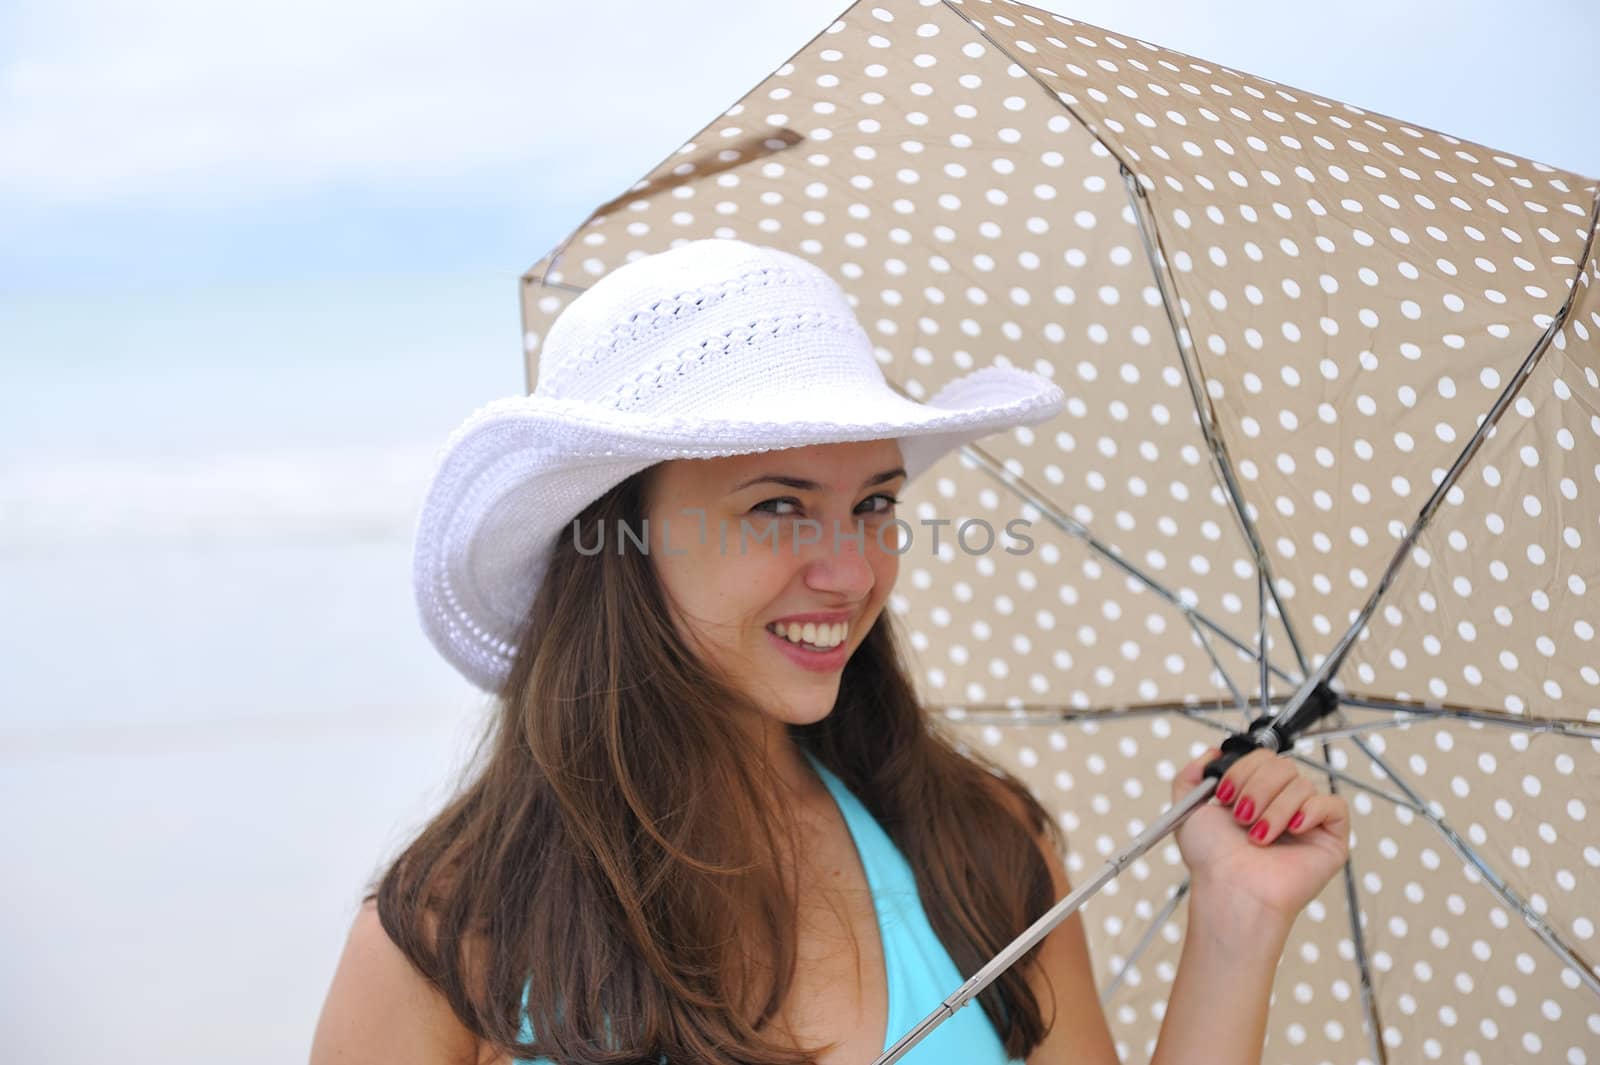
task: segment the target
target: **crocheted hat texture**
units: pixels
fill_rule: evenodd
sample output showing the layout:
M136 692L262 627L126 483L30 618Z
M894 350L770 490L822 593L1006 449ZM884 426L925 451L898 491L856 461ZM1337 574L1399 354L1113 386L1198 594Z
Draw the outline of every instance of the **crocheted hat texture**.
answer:
M438 651L475 686L496 693L509 672L518 632L533 602L558 535L587 505L632 474L662 461L749 453L836 442L894 438L900 442L908 483L947 451L998 430L1047 420L1065 403L1061 389L1042 376L1006 366L985 367L950 382L924 404L891 389L843 289L818 265L792 253L731 239L693 240L618 267L577 297L552 324L541 348L534 392L497 399L473 412L442 446L417 522L413 564L414 589L424 631Z

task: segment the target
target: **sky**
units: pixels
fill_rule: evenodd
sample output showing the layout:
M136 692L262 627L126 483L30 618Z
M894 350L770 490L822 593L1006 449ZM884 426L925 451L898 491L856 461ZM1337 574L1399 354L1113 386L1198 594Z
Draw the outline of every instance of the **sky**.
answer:
M301 527L325 513L332 528L404 530L428 452L479 403L525 389L516 279L604 201L638 179L846 10L837 0L685 0L672 4L598 2L241 0L8 0L0 9L0 371L13 387L0 389L0 552L107 534ZM1590 175L1600 175L1600 117L1578 91L1600 33L1600 5L1590 0L1538 0L1515 8L1487 0L1354 0L1331 6L1248 0L1054 3L1057 12L1362 107ZM264 462L284 470L276 480L247 475ZM393 487L376 502L370 484Z
M672 4L405 0L384 3L289 0L219 4L207 0L16 0L0 8L0 288L8 301L45 292L78 296L111 288L159 288L175 300L202 299L196 292L261 281L466 275L512 279L584 218L589 209L647 170L777 66L847 5L813 1L688 0ZM1361 0L1319 6L1243 0L1055 3L1048 9L1330 97L1591 175L1600 174L1600 120L1580 91L1600 30L1600 6L1589 0L1414 2Z

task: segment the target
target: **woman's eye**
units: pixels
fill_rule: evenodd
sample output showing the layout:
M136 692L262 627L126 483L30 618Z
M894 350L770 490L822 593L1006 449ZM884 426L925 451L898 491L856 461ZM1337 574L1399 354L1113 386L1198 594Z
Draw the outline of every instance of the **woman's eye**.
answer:
M784 506L799 507L799 501L791 497L783 497L763 501L755 505L751 510L778 516L793 516L799 511L781 511L773 508ZM889 493L878 493L863 501L863 506L868 506L866 513L882 514L887 513L901 501ZM882 506L869 506L875 500L882 500Z
M770 506L785 505L798 506L798 501L789 497L784 497L764 501L755 505L751 510L781 516L791 516L789 512L781 512L774 510L764 509Z

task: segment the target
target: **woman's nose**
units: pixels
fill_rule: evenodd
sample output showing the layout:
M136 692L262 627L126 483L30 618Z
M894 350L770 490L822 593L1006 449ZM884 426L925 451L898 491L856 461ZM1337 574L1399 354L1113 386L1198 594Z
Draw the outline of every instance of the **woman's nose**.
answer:
M807 565L806 582L813 589L840 593L852 597L860 597L872 588L876 575L867 555L871 547L872 530L863 522L857 523L840 520L836 533L831 523L827 523L821 538L812 549L812 557Z

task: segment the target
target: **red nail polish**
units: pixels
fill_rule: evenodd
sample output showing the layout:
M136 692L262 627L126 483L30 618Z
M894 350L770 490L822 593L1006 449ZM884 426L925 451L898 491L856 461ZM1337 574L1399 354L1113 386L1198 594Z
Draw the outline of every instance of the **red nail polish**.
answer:
M1240 801L1235 811L1235 815L1238 821L1247 824L1252 820L1252 816L1254 812L1254 805L1252 799L1246 798Z
M1296 813L1289 823L1287 828L1292 831L1298 828L1304 821L1304 813L1302 811Z
M1250 836L1258 842L1264 842L1269 830L1269 824L1264 820L1257 823L1250 831Z
M1220 784L1216 792L1216 798L1223 803L1227 803L1231 801L1235 793L1235 786L1231 781L1224 779Z

